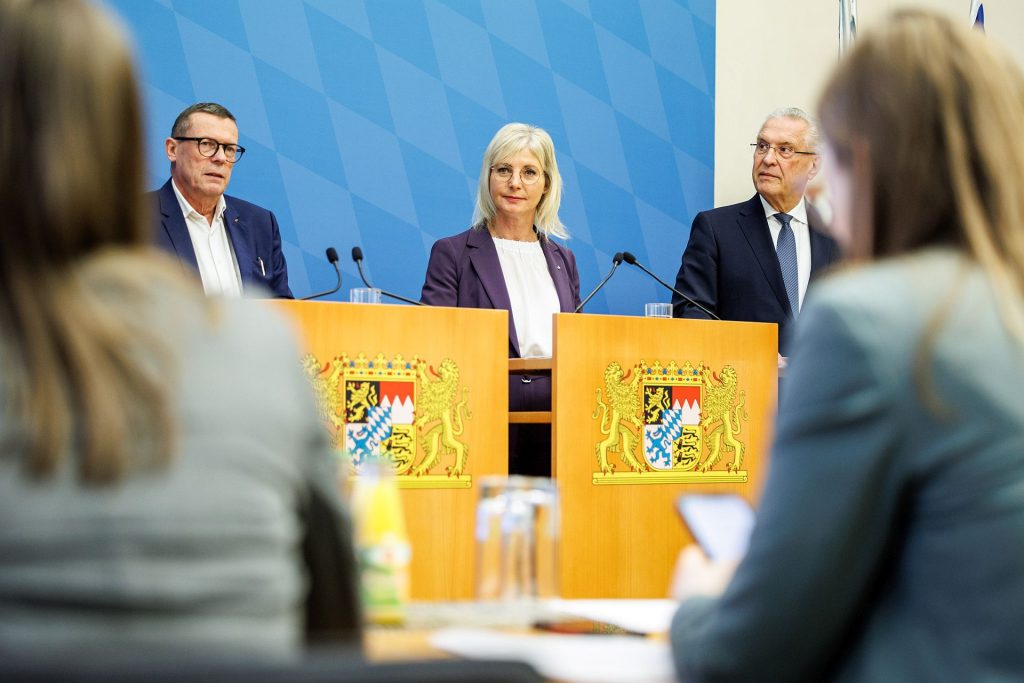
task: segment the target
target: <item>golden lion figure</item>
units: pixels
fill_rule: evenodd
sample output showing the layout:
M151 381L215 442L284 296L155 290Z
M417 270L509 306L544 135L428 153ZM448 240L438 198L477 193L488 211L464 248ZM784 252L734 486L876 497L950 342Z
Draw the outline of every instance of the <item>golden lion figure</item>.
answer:
M426 363L420 363L418 370L420 382L420 394L416 402L417 417L414 425L422 431L422 444L424 455L420 463L413 469L412 474L421 475L433 468L440 459L442 452L455 454L454 464L446 468L448 475L457 477L462 474L468 454L468 448L456 438L462 435L464 428L462 413L467 420L473 418L466 406L468 389L463 386L462 399L453 407L459 381L458 366L450 359L445 359L440 364L437 372L438 380L431 380L426 371ZM432 422L436 423L427 429L423 427Z
M301 361L304 372L313 387L318 413L322 422L326 425L332 425L338 434L344 425L343 404L342 397L339 391L343 369L340 363L328 363L322 367L316 357L311 354L306 354Z
M603 474L612 474L615 467L608 462L608 451L619 452L621 459L635 471L648 471L648 466L637 459L633 453L635 444L639 442L638 437L623 421L631 423L641 432L643 428L638 415L642 407L642 398L636 390L640 377L639 372L629 381L624 380L624 373L619 363L614 361L607 366L604 374L607 405L602 399L602 392L599 387L596 392L598 407L592 416L595 420L601 411L601 434L607 437L597 445L596 451L598 466Z
M348 414L345 419L349 422L360 422L364 420L369 409L378 405L378 398L375 385L367 380L360 382L349 382L352 388L347 398Z
M734 450L733 462L726 469L734 473L740 470L744 449L744 445L736 438L741 432L741 421L748 419L744 406L745 396L743 391L739 392L739 399L737 404L737 374L733 366L725 366L722 371L720 380L705 366L702 370L702 378L704 386L704 396L701 408L701 422L710 445L710 452L707 458L700 466L700 471L707 472L718 462L722 455L723 445Z
M653 389L648 388L648 406L645 412L645 418L648 423L656 423L664 410L668 410L671 406L670 401L670 395L665 387L658 387Z

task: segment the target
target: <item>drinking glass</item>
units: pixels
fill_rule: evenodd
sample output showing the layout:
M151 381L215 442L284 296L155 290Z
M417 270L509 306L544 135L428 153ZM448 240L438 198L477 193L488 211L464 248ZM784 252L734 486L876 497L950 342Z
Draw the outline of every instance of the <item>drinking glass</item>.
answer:
M645 306L645 317L669 318L672 317L671 303L647 303Z
M350 291L350 302L354 303L381 304L381 290L377 288L371 288L363 287L361 288L352 288Z
M557 596L557 571L558 519L557 491L552 479L520 476L484 477L479 484L480 495L477 511L477 556L476 560L477 596L478 600L511 602L528 602Z

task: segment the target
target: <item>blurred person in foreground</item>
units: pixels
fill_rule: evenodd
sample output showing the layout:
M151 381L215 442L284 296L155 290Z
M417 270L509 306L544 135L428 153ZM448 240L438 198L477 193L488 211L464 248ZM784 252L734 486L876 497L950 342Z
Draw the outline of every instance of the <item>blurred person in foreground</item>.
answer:
M676 576L675 595L685 599L672 624L672 647L683 680L979 681L1024 679L1024 654L1017 629L1024 620L1024 403L1018 395L1024 376L1024 152L1018 136L1024 128L1024 73L983 35L940 15L904 10L862 37L828 82L820 105L836 225L855 264L818 283L798 324L787 392L782 397L770 472L748 552L729 581L729 568L708 562L694 547L685 549Z
M149 216L144 196L140 106L132 57L121 29L93 3L82 0L5 0L0 6L0 342L0 653L48 653L233 652L286 655L300 650L308 617L304 607L309 590L302 552L308 534L299 510L330 508L340 533L348 537L347 517L335 494L334 461L286 323L256 302L206 300L200 287L172 259L150 247ZM334 625L339 641L359 637L353 575L333 576L340 615ZM351 567L351 542L335 547L337 567Z
M501 127L489 144L484 155L472 228L457 235L439 240L432 247L421 296L422 302L431 305L509 310L509 358L550 357L552 353L552 314L573 311L580 303L579 278L574 255L569 249L553 241L551 237L568 238L568 233L558 217L562 186L551 138L545 130L517 122ZM513 425L509 435L509 473L550 476L551 442L549 425ZM509 411L547 411L551 409L551 376L509 376Z

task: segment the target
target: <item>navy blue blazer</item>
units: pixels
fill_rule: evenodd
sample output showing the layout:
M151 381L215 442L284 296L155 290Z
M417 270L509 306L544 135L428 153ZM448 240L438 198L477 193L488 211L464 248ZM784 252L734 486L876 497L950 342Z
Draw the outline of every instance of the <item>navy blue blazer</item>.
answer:
M676 288L725 320L777 323L779 329L779 347L781 355L787 355L789 327L793 319L776 252L760 198L756 193L752 199L745 202L698 213L692 224L689 239L676 280ZM822 232L814 213L809 211L812 281L824 269L839 259L840 251L836 242ZM678 296L672 295L674 317L707 319L707 315Z
M275 216L270 210L225 194L226 208L224 214L225 225L236 258L245 292L254 284L269 290L278 298L293 298L288 282L287 267L281 247L280 231ZM182 212L169 179L160 189L148 194L159 207L161 224L156 231L156 244L176 256L185 267L198 275L198 266L194 250Z
M509 357L518 358L520 354L510 300L493 240L487 229L470 229L457 235L439 240L432 247L420 300L429 305L509 310ZM575 258L571 250L542 236L540 241L559 300L561 312L573 312L580 302L580 284ZM510 377L510 410L550 410L550 377L538 377L526 385L516 377Z

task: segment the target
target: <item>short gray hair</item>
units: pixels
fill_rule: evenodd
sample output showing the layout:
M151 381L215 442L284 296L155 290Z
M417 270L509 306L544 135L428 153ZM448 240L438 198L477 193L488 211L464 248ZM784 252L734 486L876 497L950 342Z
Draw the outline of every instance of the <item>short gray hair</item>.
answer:
M787 107L785 108L779 108L770 113L764 120L759 130L763 130L764 127L770 120L782 118L787 118L800 120L806 123L807 127L804 142L806 146L810 148L809 151L818 151L819 133L817 121L805 111L796 107Z
M176 118L172 126L171 137L184 137L189 131L191 124L190 118L192 114L199 113L206 113L221 118L229 119L237 124L235 117L228 109L219 104L211 102L199 102L191 105L181 112Z

